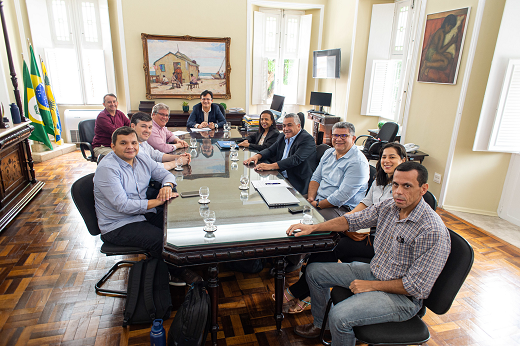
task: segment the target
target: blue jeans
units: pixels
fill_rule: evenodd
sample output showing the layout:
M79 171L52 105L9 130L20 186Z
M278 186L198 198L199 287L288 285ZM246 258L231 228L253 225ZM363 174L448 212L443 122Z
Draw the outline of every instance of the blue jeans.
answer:
M355 346L356 340L353 330L353 326L367 325L388 322L395 322L408 320L417 314L421 307L422 302L415 299L413 301L404 295L394 294L377 291L356 294L332 307L329 314L329 325L332 337L332 346ZM311 311L314 318L314 326L321 328L325 311L330 295L330 287L337 286L348 287L354 279L367 280L377 280L370 271L370 264L358 262L350 263L311 263L307 269L307 281L310 288L311 304Z

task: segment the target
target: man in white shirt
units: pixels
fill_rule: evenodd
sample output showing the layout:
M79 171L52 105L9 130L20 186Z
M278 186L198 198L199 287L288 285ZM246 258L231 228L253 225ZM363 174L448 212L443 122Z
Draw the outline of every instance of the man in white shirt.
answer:
M153 125L151 116L143 112L137 112L132 116L131 123L131 127L136 131L138 138L140 149L140 151L146 153L155 161L160 163L167 170L173 169L176 165L176 160L181 157L183 166L189 164L191 160L191 156L189 153L185 153L178 155L166 154L153 148L147 141L152 132Z

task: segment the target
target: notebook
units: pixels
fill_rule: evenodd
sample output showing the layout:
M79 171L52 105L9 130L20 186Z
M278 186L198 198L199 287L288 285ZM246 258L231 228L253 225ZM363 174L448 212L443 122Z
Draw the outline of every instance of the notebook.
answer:
M290 205L299 204L299 200L285 187L259 187L257 190L264 200L269 207Z
M230 149L231 144L233 144L236 142L232 141L217 141L217 147L218 145L219 149L224 150Z

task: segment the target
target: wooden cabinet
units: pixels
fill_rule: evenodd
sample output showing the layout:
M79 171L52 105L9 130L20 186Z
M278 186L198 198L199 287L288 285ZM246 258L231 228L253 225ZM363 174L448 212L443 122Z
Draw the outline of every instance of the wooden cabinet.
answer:
M185 127L189 116L192 112L184 112L181 110L170 110L170 118L166 126L167 127ZM246 114L243 112L231 112L227 111L225 116L227 121L228 121L233 125L241 125L242 118ZM129 118L138 111L132 109L128 114Z
M308 119L310 119L314 122L313 125L313 136L317 145L325 143L332 146L332 128L335 123L340 121L340 117L332 115L328 115L317 113L312 112L308 112Z
M7 129L0 129L0 231L3 230L43 187L44 183L36 180L28 139L34 128L30 123L26 122Z

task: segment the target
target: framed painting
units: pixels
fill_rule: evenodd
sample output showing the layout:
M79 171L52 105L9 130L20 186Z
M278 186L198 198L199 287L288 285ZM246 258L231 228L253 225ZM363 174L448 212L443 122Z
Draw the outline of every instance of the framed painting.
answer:
M214 98L228 99L231 97L230 88L230 38L210 38L183 36L150 35L142 33L141 37L143 46L146 95L146 99L167 98L181 98L190 100L198 97L203 90L209 90L213 92Z
M470 7L443 12L428 14L425 28L418 79L419 82L446 84L456 84L457 77L467 26L468 16L469 18Z

